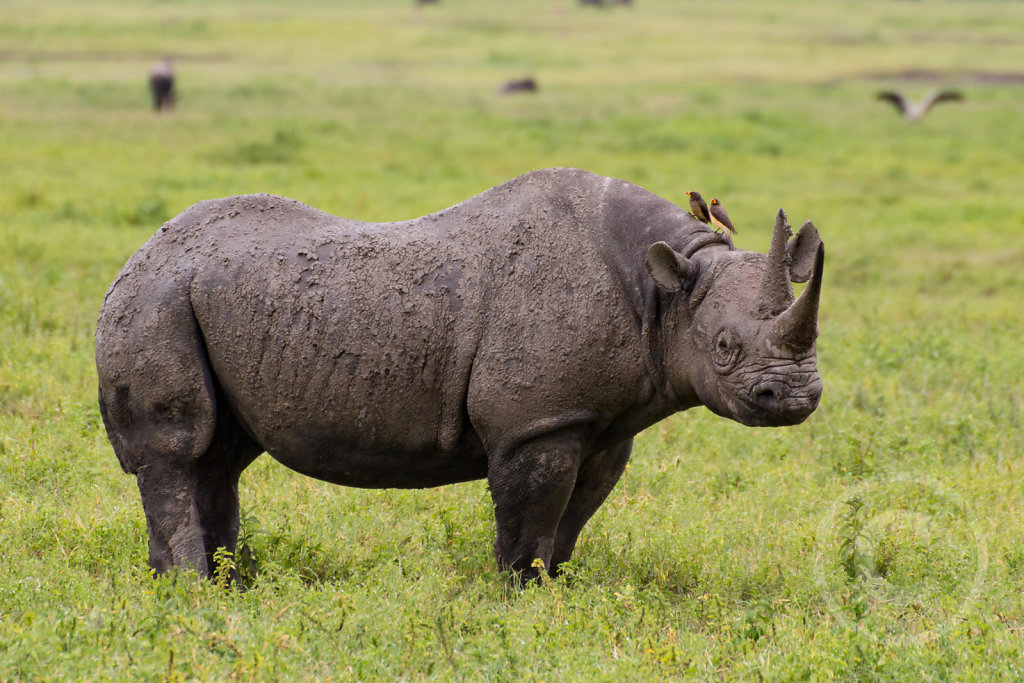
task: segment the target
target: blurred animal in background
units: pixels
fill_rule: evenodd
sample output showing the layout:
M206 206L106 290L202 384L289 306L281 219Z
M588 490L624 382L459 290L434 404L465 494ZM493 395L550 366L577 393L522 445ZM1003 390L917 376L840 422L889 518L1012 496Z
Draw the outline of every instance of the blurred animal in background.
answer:
M946 101L960 101L965 98L961 92L953 90L942 90L934 92L919 102L914 102L908 99L903 93L895 91L885 91L878 93L877 99L892 102L906 119L911 122L920 121L935 103Z
M165 57L150 69L149 76L149 85L153 100L154 109L158 112L173 109L176 95L174 88L174 74L170 58Z
M689 198L689 205L691 214L701 222L707 224L711 223L710 217L707 205L701 194L695 191L685 192Z
M499 88L499 93L506 94L524 92L536 92L539 88L536 80L532 77L527 77L522 79L517 79L508 81Z
M579 0L579 5L585 5L603 7L614 5L633 5L632 0Z
M728 234L733 235L738 234L725 209L717 198L713 198L709 209L711 222L717 231L722 231Z

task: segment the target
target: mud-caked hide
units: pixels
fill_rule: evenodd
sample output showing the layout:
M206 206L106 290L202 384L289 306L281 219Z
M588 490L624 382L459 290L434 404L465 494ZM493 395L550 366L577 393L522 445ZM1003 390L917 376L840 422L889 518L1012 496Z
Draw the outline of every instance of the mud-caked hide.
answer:
M96 351L101 413L121 467L138 478L150 541L150 563L159 571L185 565L209 575L217 548L234 549L238 531L237 477L262 451L306 475L349 486L418 488L487 477L495 506L497 562L519 576L532 576L538 558L550 572L570 557L583 525L607 496L625 467L634 434L675 412L699 405L748 425L795 425L814 411L821 393L814 352L824 253L816 228L808 222L794 239L780 210L768 256L738 249L676 205L630 183L573 169L551 169L527 174L435 214L397 223L368 223L339 218L282 197L253 195L200 202L163 226L128 262L107 293L97 326ZM809 284L795 300L790 282Z

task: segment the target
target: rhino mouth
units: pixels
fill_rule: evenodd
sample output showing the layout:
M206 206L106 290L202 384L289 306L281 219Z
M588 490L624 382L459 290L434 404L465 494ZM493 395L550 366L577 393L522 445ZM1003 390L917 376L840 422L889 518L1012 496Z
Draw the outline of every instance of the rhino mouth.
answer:
M755 414L755 420L764 426L787 426L802 423L817 407L821 398L822 386L821 379L815 376L812 380L795 385L779 379L767 379L756 384L745 401Z

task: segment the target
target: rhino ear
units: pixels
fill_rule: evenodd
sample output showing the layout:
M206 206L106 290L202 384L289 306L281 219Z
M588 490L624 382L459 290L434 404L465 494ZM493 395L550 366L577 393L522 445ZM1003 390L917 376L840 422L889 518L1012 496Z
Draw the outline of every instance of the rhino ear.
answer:
M810 277L814 267L816 254L821 241L818 231L811 221L807 221L787 246L787 253L791 260L789 268L791 282L801 283L806 282Z
M677 292L688 286L696 268L691 260L675 251L662 240L649 247L645 260L647 269L651 277L661 288L671 292Z

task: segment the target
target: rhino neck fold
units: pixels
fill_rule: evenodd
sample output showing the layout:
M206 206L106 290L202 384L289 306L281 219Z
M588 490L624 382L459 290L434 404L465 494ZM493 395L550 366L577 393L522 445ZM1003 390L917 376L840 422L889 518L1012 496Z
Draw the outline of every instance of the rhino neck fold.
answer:
M643 363L647 375L660 402L664 403L669 412L676 412L681 404L670 384L665 368L665 354L660 332L656 327L655 321L662 319L660 290L651 282L645 290L645 308L642 316L641 333L641 347Z
M674 303L680 309L675 315L682 315L684 310L688 311L688 307L677 298L691 295L682 293L672 294L661 292L649 278L643 286L644 309L641 318L641 344L644 367L660 402L666 407L665 416L692 406L693 404L684 401L674 390L668 377L663 328ZM693 258L697 253L706 248L722 248L735 249L722 236L710 231L693 233L689 236L683 252L687 258ZM677 329L681 329L683 321L679 321Z

